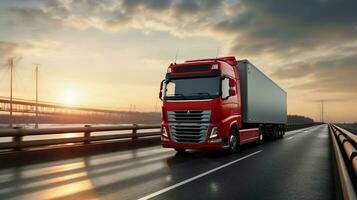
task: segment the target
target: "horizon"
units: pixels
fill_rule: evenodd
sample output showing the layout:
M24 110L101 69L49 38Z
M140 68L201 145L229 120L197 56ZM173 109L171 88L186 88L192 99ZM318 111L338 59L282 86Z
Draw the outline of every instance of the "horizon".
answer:
M357 116L357 20L357 15L352 5L325 1L315 2L308 11L303 2L281 2L280 6L273 7L269 2L241 1L116 1L9 1L0 1L0 24L3 28L0 34L0 96L8 97L10 76L7 60L15 56L14 81L14 98L35 99L35 64L39 64L39 100L75 106L105 107L126 110L133 106L139 111L152 112L161 106L161 102L158 97L160 81L164 78L167 68L175 59L178 50L178 62L194 59L202 59L216 56L219 48L219 56L234 56L238 59L248 59L288 93L288 114L310 117L316 121L320 120L320 101L325 100L325 122L357 122ZM338 8L341 12L331 12Z

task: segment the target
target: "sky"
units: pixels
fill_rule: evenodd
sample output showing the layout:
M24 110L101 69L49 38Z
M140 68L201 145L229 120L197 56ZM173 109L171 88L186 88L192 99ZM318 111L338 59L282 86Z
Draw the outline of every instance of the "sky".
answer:
M266 0L262 1L254 0L78 0L0 0L0 96L9 96L10 71L7 60L11 57L15 57L14 80L14 97L30 99L35 98L35 64L39 64L39 99L44 101L128 110L131 104L139 111L160 111L160 102L158 95L160 82L164 77L168 65L173 62L178 49L178 62L211 57L232 55L239 59L248 59L288 92L288 113L308 116L316 120L320 119L320 100L324 99L325 119L330 122L357 122L357 0Z

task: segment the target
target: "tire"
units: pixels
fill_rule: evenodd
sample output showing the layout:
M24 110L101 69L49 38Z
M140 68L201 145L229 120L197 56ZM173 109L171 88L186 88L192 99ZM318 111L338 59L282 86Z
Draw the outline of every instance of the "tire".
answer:
M284 127L282 124L280 127L280 138L282 139L284 136Z
M283 137L285 135L286 129L285 125L282 125L283 133Z
M228 139L228 146L227 153L230 154L234 154L237 150L237 148L239 144L237 136L237 131L236 131L233 129L230 130L230 135Z
M175 149L178 155L179 154L185 154L186 153L186 149L175 148Z
M281 139L282 137L282 133L283 135L282 130L280 124L277 128L278 132L278 139Z
M273 139L277 139L279 134L277 127L274 126L272 130L273 134L271 135L273 135Z
M259 134L258 138L259 136L258 145L262 145L264 142L264 134L263 136L264 128L264 127L261 123L259 126L259 131L258 129L259 133Z

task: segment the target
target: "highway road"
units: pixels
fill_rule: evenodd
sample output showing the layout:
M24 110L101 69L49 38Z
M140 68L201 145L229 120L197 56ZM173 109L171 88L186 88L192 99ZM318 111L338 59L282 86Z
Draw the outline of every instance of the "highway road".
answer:
M164 149L159 146L149 147L84 157L31 165L0 170L0 199L140 199L256 199L324 199L336 199L336 189L333 173L327 124L288 132L283 139L267 142L261 146L255 145L248 145L241 147L240 151L233 155L224 155L218 152L190 151L183 155L177 155L175 151L170 149Z

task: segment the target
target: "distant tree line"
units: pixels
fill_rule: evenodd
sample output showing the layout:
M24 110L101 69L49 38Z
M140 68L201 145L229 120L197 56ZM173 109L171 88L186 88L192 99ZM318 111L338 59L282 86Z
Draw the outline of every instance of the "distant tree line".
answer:
M287 118L287 123L290 124L305 124L314 123L314 120L308 117L297 115L288 115Z
M336 124L340 127L341 127L354 134L357 135L357 122L353 122L355 123L342 123Z

